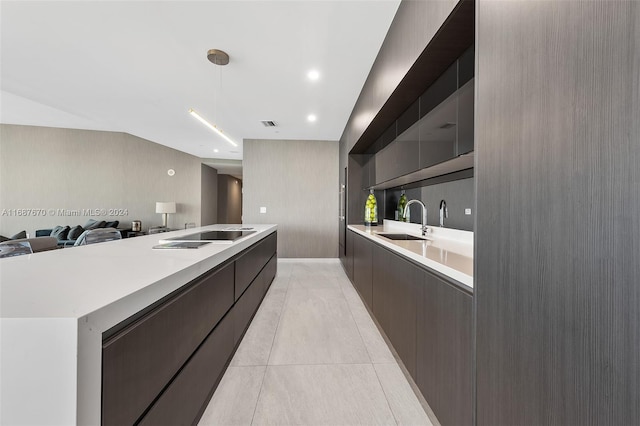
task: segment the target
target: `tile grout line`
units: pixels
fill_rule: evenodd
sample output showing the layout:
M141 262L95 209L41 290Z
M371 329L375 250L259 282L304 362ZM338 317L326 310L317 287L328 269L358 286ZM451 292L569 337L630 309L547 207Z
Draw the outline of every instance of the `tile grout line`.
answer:
M260 389L257 396L256 401L252 415L251 423L249 424L253 425L255 420L255 416L262 391L267 370L268 366L265 366L265 367L262 379L260 385Z
M308 366L324 366L343 365L347 366L352 365L368 365L395 366L397 365L397 363L391 362L379 362L375 363L365 362L341 362L335 363L308 363L286 364L268 364L271 367L285 367ZM237 365L229 366L230 368L259 367L263 367L267 366L267 364L247 364L243 365Z
M271 367L311 366L318 365L318 366L352 365L370 366L374 371L378 385L383 393L387 406L396 425L398 425L398 421L395 414L392 409L386 393L375 368L371 354L364 341L361 330L355 318L352 307L347 298L343 286L339 281L342 277L331 274L331 277L322 277L325 279L330 278L339 288L344 301L347 305L351 319L355 323L358 334L366 351L369 363L336 363L314 364L285 364L271 365L271 358L273 351L273 347L282 318L283 313L289 302L291 283L294 279L295 275L292 270L287 283L285 294L285 299L279 316L278 321L272 342L267 362L252 417L251 424L256 424L255 415L257 411L257 407L264 387L264 383L266 376L267 369Z
M253 425L255 421L255 416L260 399L263 389L266 376L267 369L269 368L269 362L271 357L273 346L277 333L278 328L282 317L282 314L285 308L287 301L287 296L291 279L292 272L290 271L287 281L287 286L286 286L284 299L282 307L278 317L278 321L271 344L269 351L269 356L268 356L263 375L260 385L260 387L254 408L251 421L251 425Z
M377 379L386 401L393 418L396 423L396 425L399 425L398 418L397 420L396 415L391 407L391 404L387 395L387 394L378 374L378 372L375 367L375 365L371 364Z
M364 346L371 362L369 364L373 370L381 390L385 398L388 408L397 426L399 424L398 420L392 408L388 397L383 385L382 384L377 371L373 362L369 349L365 343L361 333L360 327L354 317L351 305L347 299L344 290L343 286L340 286L341 291L349 308L349 311L355 323ZM349 280L349 285L353 286ZM362 303L361 299L359 303Z
M288 301L288 297L290 285L292 277L292 274L290 274L287 281L287 285L285 291L284 299L282 307L279 314L278 319L269 351L269 355L267 358L266 365L269 366L271 358L273 352L273 348L277 334L282 318L283 313L287 305Z
M349 310L350 315L352 319L356 326L357 331L358 329L358 334L361 339L363 345L365 349L371 365L373 365L373 359L370 352L368 347L363 338L362 333L353 313L351 305L345 294L344 290L342 285L338 284L341 292ZM349 285L351 285L350 282Z
M328 363L298 364L281 364L269 365L269 367L279 368L282 367L296 367L319 366L368 366L373 364L365 362L359 362L357 363ZM390 365L395 365L393 364L387 364Z

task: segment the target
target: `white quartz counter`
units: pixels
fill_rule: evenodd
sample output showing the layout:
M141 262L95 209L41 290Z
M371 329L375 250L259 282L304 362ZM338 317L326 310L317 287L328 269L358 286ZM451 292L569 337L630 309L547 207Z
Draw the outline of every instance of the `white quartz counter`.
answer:
M436 227L429 227L428 240L391 240L377 234L380 233L406 233L412 235L420 236L420 225L385 220L383 226L366 227L361 225L348 225L349 229L397 253L456 281L469 289L473 289L473 233L468 231L461 231Z
M0 361L1 389L0 424L100 424L101 362L102 333L110 328L259 241L276 230L277 225L245 225L258 231L231 243L211 243L196 249L151 249L162 239L181 236L204 230L221 230L234 225L215 225L144 236L23 256L0 259Z

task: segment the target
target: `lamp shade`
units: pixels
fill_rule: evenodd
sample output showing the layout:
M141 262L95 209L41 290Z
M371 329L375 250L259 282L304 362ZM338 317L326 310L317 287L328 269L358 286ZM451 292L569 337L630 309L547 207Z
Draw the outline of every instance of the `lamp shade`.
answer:
M176 213L176 203L174 202L156 202L156 213Z

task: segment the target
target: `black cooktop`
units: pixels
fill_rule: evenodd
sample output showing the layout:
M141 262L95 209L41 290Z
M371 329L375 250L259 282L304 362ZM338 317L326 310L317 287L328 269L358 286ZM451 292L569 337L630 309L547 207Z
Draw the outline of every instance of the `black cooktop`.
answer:
M256 232L257 231L246 231L231 230L227 231L205 231L192 234L185 235L180 237L168 238L165 240L192 241L225 241L232 242L238 239Z

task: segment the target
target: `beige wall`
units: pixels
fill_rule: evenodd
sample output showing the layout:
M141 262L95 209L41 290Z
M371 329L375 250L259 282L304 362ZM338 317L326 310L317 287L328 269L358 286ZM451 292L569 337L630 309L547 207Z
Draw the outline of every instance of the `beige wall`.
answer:
M243 223L274 223L278 225L278 256L285 258L325 258L337 257L338 245L338 141L255 140L244 139L243 176ZM258 213L261 206L268 208L266 214Z
M169 216L169 227L182 228L187 221L200 225L201 163L198 158L125 133L10 125L1 124L0 130L0 235L15 234L23 229L33 234L36 229L47 228L60 224L72 225L83 224L90 218L120 220L123 225L130 225L131 220L142 220L143 229L162 224L161 215L155 213L155 201L176 201L178 213ZM126 209L126 215L93 215L81 209ZM18 217L12 209L45 209L47 216L37 216L33 213ZM79 210L79 217L62 215L58 209ZM175 169L175 175L171 177L167 175L167 169Z
M233 224L238 224L242 223L242 180L238 179L233 176L222 174L218 174L218 223Z

